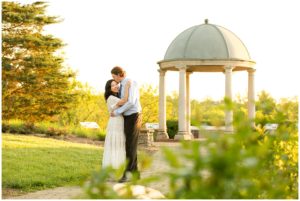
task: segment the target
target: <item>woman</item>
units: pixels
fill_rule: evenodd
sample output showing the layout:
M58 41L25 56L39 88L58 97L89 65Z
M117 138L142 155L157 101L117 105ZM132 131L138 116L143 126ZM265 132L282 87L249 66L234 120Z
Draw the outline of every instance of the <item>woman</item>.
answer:
M124 124L124 119L122 115L118 115L120 116L110 117L109 119L106 131L106 134L104 146L104 150L102 163L102 167L112 166L114 169L118 169L121 165L125 163L126 159L125 143ZM109 113L110 113L117 108L127 102L129 89L131 83L126 84L125 89L124 98L122 99L118 98L119 84L112 79L107 81L105 88L105 94L104 94L108 109Z

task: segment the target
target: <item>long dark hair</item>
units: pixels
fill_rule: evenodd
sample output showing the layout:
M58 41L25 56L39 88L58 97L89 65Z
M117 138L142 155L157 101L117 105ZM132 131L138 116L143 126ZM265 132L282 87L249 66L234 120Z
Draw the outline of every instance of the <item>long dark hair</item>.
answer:
M105 87L105 91L104 95L106 102L107 100L110 95L116 96L117 98L118 93L116 93L112 91L111 90L111 83L116 80L113 79L111 79L107 81Z

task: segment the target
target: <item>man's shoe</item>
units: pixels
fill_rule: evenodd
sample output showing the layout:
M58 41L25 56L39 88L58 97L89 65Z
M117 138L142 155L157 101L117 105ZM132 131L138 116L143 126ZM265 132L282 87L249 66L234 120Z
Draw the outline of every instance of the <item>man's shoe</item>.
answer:
M119 183L123 183L128 182L128 179L126 177L122 177L118 182Z

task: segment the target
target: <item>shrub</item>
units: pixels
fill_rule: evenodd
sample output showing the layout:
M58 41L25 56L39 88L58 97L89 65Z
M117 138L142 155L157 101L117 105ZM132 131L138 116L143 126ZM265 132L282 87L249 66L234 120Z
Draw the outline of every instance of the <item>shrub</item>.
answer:
M174 139L174 136L177 134L178 130L178 120L167 120L167 132L169 136L170 139Z
M100 129L91 129L80 127L74 127L71 129L71 133L77 136L81 137L92 138L90 139L104 140L105 138L105 131Z
M77 136L100 140L104 140L105 138L105 131L100 129L89 129L76 126L62 126L57 123L45 122L39 122L34 124L25 122L20 120L11 120L7 121L3 121L2 124L2 132L5 133L27 134L45 134L49 136L62 136L70 134L73 134Z
M34 125L30 123L26 123L20 120L13 120L5 121L5 119L2 123L2 132L5 133L12 133L25 134L29 134L34 133L34 129L35 129Z

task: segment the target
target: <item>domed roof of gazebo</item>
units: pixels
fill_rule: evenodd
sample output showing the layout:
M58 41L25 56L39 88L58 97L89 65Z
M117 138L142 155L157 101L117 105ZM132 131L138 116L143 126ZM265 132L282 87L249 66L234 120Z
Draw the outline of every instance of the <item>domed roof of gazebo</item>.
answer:
M204 24L194 26L187 29L179 34L173 41L169 46L166 52L164 57L164 61L175 60L204 60L208 59L223 60L230 60L234 59L239 60L250 61L251 59L248 51L246 47L243 43L234 33L227 29L223 27L208 23L206 19Z

